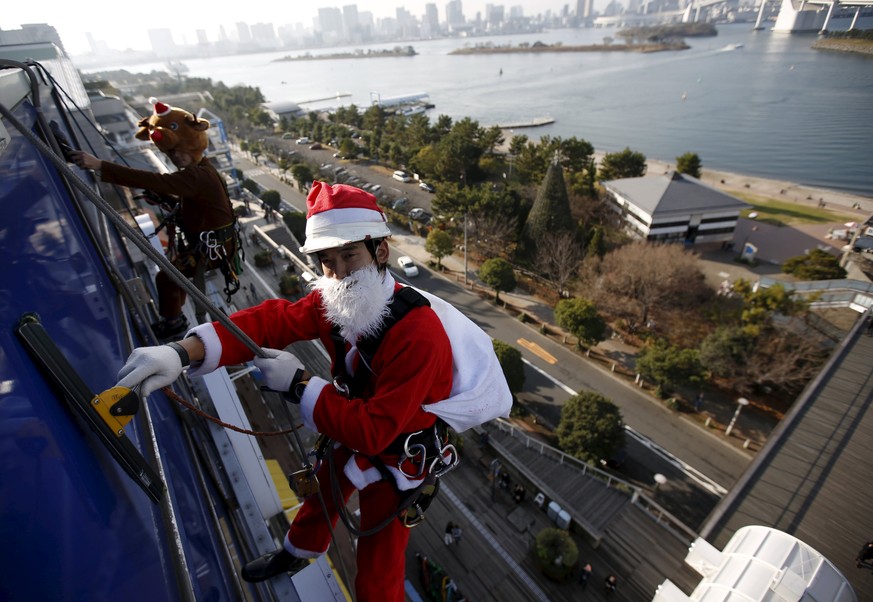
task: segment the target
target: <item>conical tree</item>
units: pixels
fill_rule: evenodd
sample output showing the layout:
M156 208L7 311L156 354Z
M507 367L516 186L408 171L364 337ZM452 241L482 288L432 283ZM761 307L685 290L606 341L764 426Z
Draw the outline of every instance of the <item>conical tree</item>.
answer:
M571 215L567 191L559 157L557 153L549 167L543 182L540 187L524 227L524 232L529 252L533 252L538 240L547 235L551 236L559 232L575 229Z

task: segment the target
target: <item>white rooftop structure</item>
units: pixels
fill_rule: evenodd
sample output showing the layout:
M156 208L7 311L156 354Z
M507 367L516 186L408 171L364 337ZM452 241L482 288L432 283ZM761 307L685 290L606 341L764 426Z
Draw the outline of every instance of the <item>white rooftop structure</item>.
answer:
M857 602L857 596L846 578L830 561L814 549L792 535L765 526L749 526L739 529L731 538L723 551L719 551L705 540L699 537L691 546L684 562L704 577L689 597L668 579L660 585L652 602Z

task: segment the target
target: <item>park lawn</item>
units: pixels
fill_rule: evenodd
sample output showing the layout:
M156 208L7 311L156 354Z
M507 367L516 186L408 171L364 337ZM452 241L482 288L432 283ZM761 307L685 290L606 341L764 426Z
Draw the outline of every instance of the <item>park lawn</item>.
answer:
M748 217L750 213L754 212L758 214L756 220L780 226L811 224L829 224L849 222L855 220L854 216L825 208L821 208L797 202L778 200L757 195L745 194L734 194L749 204L753 207L740 213L742 217Z

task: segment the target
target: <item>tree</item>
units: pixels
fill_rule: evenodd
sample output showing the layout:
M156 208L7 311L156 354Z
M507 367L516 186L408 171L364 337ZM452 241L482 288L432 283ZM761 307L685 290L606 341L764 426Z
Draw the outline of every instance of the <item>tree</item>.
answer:
M346 137L341 140L339 147L339 152L342 158L351 160L356 158L358 154L358 147L351 138Z
M292 161L286 156L281 156L278 161L278 168L282 171L283 179L284 180L285 175L292 165Z
M711 297L713 291L707 286L696 256L675 245L655 245L644 242L637 242L620 247L607 254L588 281L590 294L599 307L610 307L611 314L624 318L633 332L639 325L647 326L652 309L677 309L698 307L701 302Z
M281 200L281 196L279 192L275 190L267 190L262 193L260 197L263 202L268 206L274 210L278 212L280 206Z
M522 390L525 382L524 366L521 353L517 348L502 341L494 339L492 341L494 349L509 388L510 392L514 395Z
M425 244L425 250L436 258L438 266L441 270L441 258L451 254L453 250L453 240L450 234L440 229L433 229L427 236Z
M292 166L291 169L292 176L297 183L299 190L303 191L305 187L311 184L314 178L313 172L310 166L304 163L299 163Z
M305 240L305 228L306 216L304 213L297 211L288 211L283 213L283 221L299 244Z
M654 344L645 346L637 356L636 364L637 370L643 377L657 384L660 395L667 395L676 385L695 384L704 379L704 371L699 359L699 355L697 349L681 349L660 340Z
M701 166L702 168L700 157L695 153L691 152L687 152L676 158L677 166L676 171L683 174L686 174L699 179L701 176Z
M495 299L499 304L499 293L502 291L508 292L514 289L516 285L516 279L512 265L502 258L494 258L484 261L477 273L484 283L494 289L496 293Z
M604 235L604 230L602 226L597 225L591 229L586 252L590 257L597 257L601 259L606 255L606 245Z
M533 244L544 236L552 236L564 231L572 230L574 226L570 211L568 197L563 175L563 170L556 156L549 166L544 180L538 191L537 195L526 221L524 229L529 242Z
M560 421L556 431L560 448L565 452L590 463L599 463L601 459L611 458L624 444L624 424L620 410L615 404L600 394L592 392L585 392L570 397L562 408Z
M626 148L622 151L615 153L606 153L603 158L600 165L599 180L611 180L627 178L641 177L645 175L647 167L646 158L643 154Z
M796 298L792 292L788 291L781 285L754 288L751 283L743 279L738 279L733 286L733 291L741 296L743 303L741 318L744 330L754 336L758 336L764 330L773 323L773 318L777 313L786 316L791 316L805 313L808 309L808 303L802 299Z
M605 339L606 323L598 313L594 304L587 300L578 298L560 300L555 307L555 318L558 325L577 337L578 341L577 345L581 348L582 345L593 346Z
M553 579L562 580L568 577L574 568L579 556L578 548L569 533L565 530L554 527L544 529L537 534L535 545L535 555L539 566L543 573Z
M564 296L567 283L576 272L583 255L583 251L577 241L574 233L568 231L550 235L544 235L536 242L536 265L539 270L550 277L557 285L559 295Z
M785 261L783 265L783 272L804 280L818 280L841 279L845 278L847 274L846 270L840 266L840 259L818 248L814 248L804 255L793 257Z
M244 178L241 187L251 192L256 196L260 194L261 188L259 184L253 180L249 178Z

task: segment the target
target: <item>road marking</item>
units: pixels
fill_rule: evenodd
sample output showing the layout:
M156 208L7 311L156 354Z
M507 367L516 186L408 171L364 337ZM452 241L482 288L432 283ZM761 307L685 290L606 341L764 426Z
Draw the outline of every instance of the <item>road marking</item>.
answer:
M557 359L546 351L540 346L537 344L522 338L516 340L519 345L527 349L548 363L553 365L557 363Z

